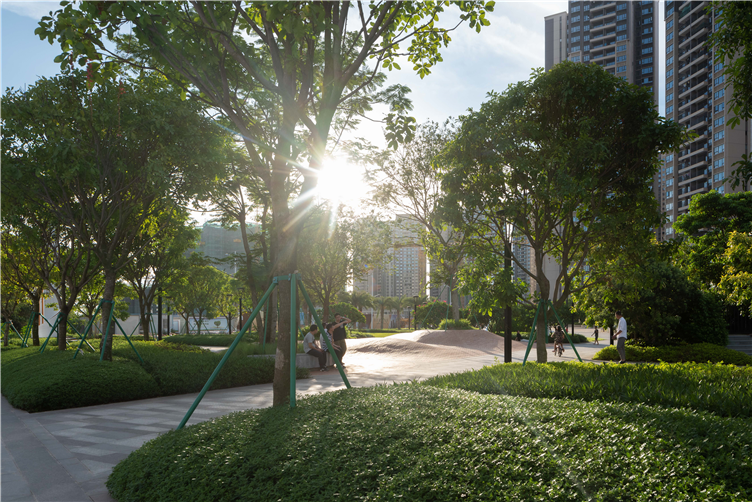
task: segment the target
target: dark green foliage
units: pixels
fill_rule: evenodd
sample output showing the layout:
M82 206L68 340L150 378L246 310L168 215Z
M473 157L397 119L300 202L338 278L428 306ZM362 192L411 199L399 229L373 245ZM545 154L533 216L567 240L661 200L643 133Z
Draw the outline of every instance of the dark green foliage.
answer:
M1 386L2 393L14 407L31 412L36 412L87 406L154 397L160 395L160 389L152 376L140 366L122 357L114 357L112 362L100 362L98 353L81 355L72 361L73 351L49 350L40 355L38 346L2 351Z
M229 501L233 500L288 501L376 501L399 500L422 501L558 501L585 500L612 501L699 500L748 501L751 497L750 419L723 418L706 413L621 403L587 402L478 394L414 384L404 384L327 393L302 399L294 410L282 407L238 413L168 433L144 445L115 467L106 485L118 501Z
M357 322L365 322L366 320L365 316L351 304L343 302L330 304L329 317L328 322L335 322L335 314L339 313L343 316L353 320L353 326Z
M222 358L222 354L217 354L189 345L137 341L133 342L145 362L143 368L128 342L117 337L113 344L114 361L99 363L99 354L83 354L73 360L73 351L47 351L40 355L37 348L2 350L2 392L13 406L31 412L70 408L200 391ZM271 383L274 375L274 358L249 358L243 350L237 350L231 356L212 385L212 389ZM297 378L307 378L310 372L305 368L297 368Z
M720 364L696 364L692 363L676 364L625 365L581 363L549 363L545 365L529 362L524 366L518 363L498 364L474 371L435 377L421 383L424 385L472 391L484 394L498 394L531 397L613 402L638 403L711 412L721 416L751 418L751 368Z
M678 362L699 362L724 363L738 365L751 365L751 356L744 353L709 343L700 343L675 346L649 347L626 345L626 356L628 361L656 362L660 361L673 363ZM606 346L593 357L598 360L619 360L619 356L614 346Z
M437 329L442 330L448 329L453 330L468 330L477 329L472 326L471 322L467 319L462 319L462 318L456 321L452 319L442 320L439 325Z
M173 344L185 344L201 346L222 347L229 347L235 339L237 335L174 335L163 339L166 342ZM255 343L249 335L243 337L240 343Z

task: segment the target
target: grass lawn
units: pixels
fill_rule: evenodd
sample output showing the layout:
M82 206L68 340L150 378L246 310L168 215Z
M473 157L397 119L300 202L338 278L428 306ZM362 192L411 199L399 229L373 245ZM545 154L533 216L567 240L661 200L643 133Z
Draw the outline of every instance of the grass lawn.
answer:
M367 338L374 337L378 338L387 337L399 333L410 333L414 331L411 329L360 329L362 330L354 329L348 329L350 338Z
M114 468L106 486L119 502L142 500L183 501L279 500L284 501L388 501L397 500L424 501L560 501L583 500L612 501L704 500L747 501L751 500L751 418L729 418L702 411L636 404L484 394L412 383L337 391L301 399L294 410L281 407L237 413L160 436L141 447Z

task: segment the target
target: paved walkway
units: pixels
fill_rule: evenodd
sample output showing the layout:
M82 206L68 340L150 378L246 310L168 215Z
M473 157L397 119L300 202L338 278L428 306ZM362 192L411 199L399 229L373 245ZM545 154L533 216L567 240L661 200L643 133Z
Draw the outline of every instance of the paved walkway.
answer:
M0 501L112 501L104 484L113 467L145 442L176 427L198 394L191 394L32 414L13 408L2 396L2 467ZM372 365L367 358L359 360L356 354L345 356L348 378L352 386L357 387L417 379L480 368L493 363L495 357L502 362L503 354L488 353L482 356L439 361L406 359L393 364ZM269 407L272 402L272 384L209 391L189 421L189 425L237 411ZM331 370L324 373L313 371L312 378L297 381L297 393L312 394L345 388L338 371ZM577 349L584 361L588 361L602 347L587 343L578 345ZM568 346L563 358L555 358L549 353L549 361L578 360ZM513 361L522 362L525 350L513 352ZM535 349L529 359L535 360Z

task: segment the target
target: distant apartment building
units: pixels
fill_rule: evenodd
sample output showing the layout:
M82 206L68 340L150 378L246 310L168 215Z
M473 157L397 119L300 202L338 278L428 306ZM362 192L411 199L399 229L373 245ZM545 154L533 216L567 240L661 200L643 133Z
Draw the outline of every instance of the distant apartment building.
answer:
M651 90L657 103L658 67L658 2L652 1L569 1L567 13L560 13L545 17L545 71L565 59L573 62L597 64L611 74ZM565 58L560 55L563 44L565 49Z
M658 241L675 237L672 224L681 215L687 212L689 203L693 196L706 193L713 189L722 194L750 188L732 188L729 179L734 163L740 160L742 155L750 153L749 121L743 121L733 129L727 124L732 88L727 88L723 70L730 61L715 63L714 50L707 45L708 36L722 24L707 9L708 1L665 1L666 52L666 117L680 123L697 134L696 138L686 143L677 151L665 156L662 168L654 177L654 193L669 221L655 232Z
M226 259L235 255L241 256L245 256L245 251L240 230L229 230L219 225L206 222L202 227L201 237L198 247L189 251L188 254L195 252L200 252L208 257L216 259ZM228 274L233 275L237 272L237 264L228 262L214 265L214 267ZM259 229L258 225L248 224L248 233L258 233Z
M426 282L426 254L421 241L421 230L417 223L411 221L410 217L406 215L398 215L396 219L392 224L391 235L393 245L388 251L388 260L384 266L371 268L361 277L354 280L354 290L367 292L373 296L382 296L386 297L405 296L410 297L425 294Z

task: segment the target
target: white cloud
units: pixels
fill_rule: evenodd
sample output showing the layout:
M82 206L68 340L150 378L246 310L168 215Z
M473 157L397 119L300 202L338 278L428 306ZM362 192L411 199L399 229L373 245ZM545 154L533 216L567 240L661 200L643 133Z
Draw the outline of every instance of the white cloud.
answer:
M55 11L61 9L59 2L31 1L18 1L10 2L2 1L1 4L3 10L7 10L16 14L38 20L45 16L49 15L50 11L54 12Z

